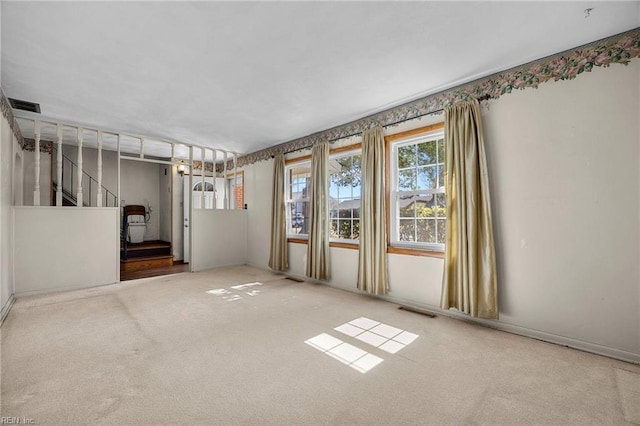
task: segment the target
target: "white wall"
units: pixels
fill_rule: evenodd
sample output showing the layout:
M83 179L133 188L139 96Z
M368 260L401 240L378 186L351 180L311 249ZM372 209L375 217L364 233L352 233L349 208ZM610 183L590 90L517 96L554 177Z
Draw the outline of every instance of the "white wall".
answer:
M159 226L160 222L159 195L160 191L159 168L165 166L154 163L123 159L121 162L121 200L128 205L150 205L153 210L145 233L144 240L158 240L160 236Z
M13 225L15 240L14 249L15 263L15 294L21 295L102 285L117 282L119 278L119 208L38 207L25 207L13 207Z
M244 200L247 205L247 231L249 238L247 253L248 263L254 265L265 268L268 266L269 254L272 198L273 160L269 160L256 163L252 165L244 167Z
M24 196L23 171L23 152L14 137L14 146L13 155L14 159L12 173L13 184L12 189L13 205L21 206L25 203L23 202Z
M34 201L35 169L35 152L29 151L22 151L23 165L23 204L32 206ZM39 174L40 180L40 206L51 206L51 153L40 152L40 170Z
M616 65L588 73L573 81L541 85L538 90L527 90L507 96L494 103L484 115L493 193L493 206L500 275L501 321L640 355L640 275L638 267L640 236L639 217L640 177L638 116L640 109L640 62L635 59L630 66Z
M635 60L628 66L614 65L581 75L575 80L543 84L537 89L528 89L504 96L483 110L499 273L500 321L487 323L493 326L625 359L640 361L640 124L640 61ZM389 254L390 300L438 310L440 298L443 260L434 258ZM272 160L244 167L246 180L245 195L249 207L248 224L248 263L267 268L269 253L269 228L271 201ZM355 291L357 274L357 250L331 248L331 285ZM289 244L290 274L304 276L307 246ZM443 120L443 115L385 130L389 134Z
M245 210L219 210L193 209L191 226L192 226L192 239L191 268L193 272L221 266L242 265L247 263L247 215Z
M19 151L19 147L15 139L7 121L4 117L0 115L0 321L8 311L14 292L13 245L12 218L11 208L13 193L12 171L15 160L15 154Z

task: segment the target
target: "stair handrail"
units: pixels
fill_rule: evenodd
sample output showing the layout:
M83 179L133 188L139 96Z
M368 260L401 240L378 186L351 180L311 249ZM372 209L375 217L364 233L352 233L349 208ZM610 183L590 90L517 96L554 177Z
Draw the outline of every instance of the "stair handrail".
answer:
M71 175L72 173L71 186L71 190L68 194L73 194L73 177L75 174L73 170L78 168L78 165L70 158L63 153L62 152L63 162L64 167L64 160L67 160L72 166ZM116 194L111 191L103 185L100 185L104 191L106 204L108 204L109 194L113 197L114 201L114 207L117 207L118 203ZM91 194L91 181L98 183L98 181L86 172L87 171L82 170L83 175L86 175L89 179L89 204L90 206ZM64 191L64 180L60 185Z

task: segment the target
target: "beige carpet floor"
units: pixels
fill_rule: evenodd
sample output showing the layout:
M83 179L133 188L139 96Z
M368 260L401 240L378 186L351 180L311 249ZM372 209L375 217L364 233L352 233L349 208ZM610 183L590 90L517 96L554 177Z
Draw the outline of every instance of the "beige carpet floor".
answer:
M622 362L486 328L441 316L433 318L401 310L394 304L324 286L290 281L267 271L249 267L237 267L139 280L92 289L17 299L1 330L1 415L42 424L478 424L497 425L544 424L563 425L640 424L640 366ZM405 330L403 347L395 342L395 354L333 329L361 317L392 327L379 327L378 341L395 328ZM342 341L332 356L305 342L323 334L326 341ZM369 354L350 365L335 358L361 355ZM364 374L352 367L380 362ZM256 282L263 285L231 287Z

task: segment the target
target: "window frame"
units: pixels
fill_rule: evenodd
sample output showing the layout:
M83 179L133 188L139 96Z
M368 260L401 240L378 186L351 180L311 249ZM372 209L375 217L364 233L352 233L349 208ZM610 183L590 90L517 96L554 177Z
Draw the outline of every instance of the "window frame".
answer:
M303 240L306 242L308 239L308 234L295 234L289 233L291 220L291 210L290 205L299 202L305 202L310 203L310 197L298 199L289 198L289 194L293 193L291 190L292 182L290 178L291 169L301 168L307 165L311 173L311 162L310 158L304 157L297 161L296 160L285 164L285 178L284 187L285 211L286 234L287 240Z
M444 122L431 125L407 131L385 136L386 148L386 195L387 247L387 252L392 253L434 257L444 257L445 243L428 243L399 241L398 228L399 222L396 216L397 208L396 203L398 192L408 195L433 194L445 193L444 186L432 189L411 191L398 191L397 186L398 169L397 164L397 148L401 146L412 145L420 141L444 139Z
M343 149L339 148L334 151L330 151L329 161L336 159L358 155L360 156L360 160L362 161L362 149L360 144L357 146L349 146L348 149ZM330 243L338 244L342 244L350 246L359 246L359 239L351 239L330 237ZM361 218L362 186L362 174L360 177L360 212L357 219L360 224ZM328 190L330 191L331 181L331 174L329 173L327 185ZM329 220L329 227L331 227L331 209L329 208L328 216ZM353 211L350 219L353 227ZM360 163L360 167L362 167L362 163ZM330 194L328 198L331 198Z

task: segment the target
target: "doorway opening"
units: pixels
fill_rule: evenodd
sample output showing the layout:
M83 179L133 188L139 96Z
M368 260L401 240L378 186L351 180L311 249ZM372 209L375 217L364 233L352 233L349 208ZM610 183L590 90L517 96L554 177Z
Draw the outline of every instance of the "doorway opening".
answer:
M185 272L189 271L189 267L174 250L173 239L173 208L174 168L171 164L142 161L121 157L120 175L121 183L121 237L120 260L120 281Z

